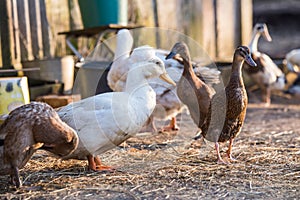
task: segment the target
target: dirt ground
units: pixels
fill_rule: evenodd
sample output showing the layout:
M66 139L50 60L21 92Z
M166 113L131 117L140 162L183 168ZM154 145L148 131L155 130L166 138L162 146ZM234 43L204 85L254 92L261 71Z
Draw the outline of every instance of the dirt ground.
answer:
M299 199L300 192L300 100L282 98L277 96L273 97L273 104L267 108L258 103L259 98L257 93L249 93L250 99L245 124L241 133L234 143L233 154L238 162L226 165L216 164L216 157L212 143L199 141L195 143L192 139L196 130L195 126L186 114L179 115L180 131L176 132L152 134L148 133L140 134L118 147L102 155L103 163L116 167L118 171L112 172L94 172L86 170L86 161L71 160L62 161L49 156L44 151L38 151L21 172L24 185L20 190L8 185L9 176L0 176L0 199ZM227 144L222 144L222 151L223 157L227 148Z

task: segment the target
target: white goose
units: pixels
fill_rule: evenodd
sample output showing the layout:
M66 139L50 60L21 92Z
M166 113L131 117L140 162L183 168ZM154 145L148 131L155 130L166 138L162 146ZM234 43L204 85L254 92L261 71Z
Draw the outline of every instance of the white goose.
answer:
M127 76L126 86L124 92L113 92L105 93L90 97L63 107L57 111L62 120L77 131L80 140L77 150L66 158L84 159L88 158L89 165L90 169L94 170L111 169L110 167L102 166L98 155L107 151L117 146L130 137L139 131L148 119L156 105L156 94L150 86L147 80L154 77L159 77L169 83L175 85L166 72L163 62L159 59L152 56L150 59L135 63L128 68L129 70ZM153 49L148 48L148 53L154 55Z
M112 64L107 78L109 86L115 91L123 91L125 87L124 86L126 83L126 73L128 70L128 66L133 62L141 61L145 59L149 59L152 55L142 50L150 47L144 46L135 48L131 55L130 53L133 43L132 35L127 29L123 29L118 32L117 37L117 48L114 60ZM150 82L152 87L156 93L156 99L157 105L150 119L151 125L150 129L156 131L156 128L154 124L154 118L164 120L170 119L171 120L169 125L162 128L162 131L174 130L178 130L178 127L176 123L176 115L178 114L183 110L184 106L177 96L176 92L176 88L165 83L157 79L150 80ZM175 59L171 59L167 60L165 58L169 52L164 50L159 49L155 49L155 56L161 59L164 63L166 67L167 72L173 80L177 83L181 76L183 69L183 65ZM219 77L220 71L213 69L205 67L195 67L194 70L196 74L202 74L202 81L204 78L208 85L212 85L217 83L220 81Z
M259 52L257 47L259 39L261 35L268 41L273 41L269 34L266 24L258 23L254 26L252 34L252 38L249 44L249 48L253 59L257 64L257 68L253 68L244 62L243 68L250 76L256 84L260 87L262 94L262 101L268 106L271 101L271 90L283 90L286 82L285 76L284 74L267 54Z

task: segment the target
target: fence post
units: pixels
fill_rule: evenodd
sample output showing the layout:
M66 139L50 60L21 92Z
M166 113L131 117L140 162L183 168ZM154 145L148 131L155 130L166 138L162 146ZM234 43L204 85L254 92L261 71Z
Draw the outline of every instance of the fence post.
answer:
M31 35L32 47L33 57L36 59L42 59L43 57L43 48L42 33L40 5L40 0L31 0L29 1L29 5L30 27Z
M1 0L0 3L0 32L1 42L2 62L3 68L11 68L14 63L14 48L13 44L14 44L13 38L12 13L12 8L11 1L9 0Z
M21 0L17 0L17 6L18 10L17 14L19 23L19 27L20 31L19 34L19 38L16 38L20 40L21 56L21 61L33 60L32 49L32 45L30 28L29 11L28 5L28 1Z

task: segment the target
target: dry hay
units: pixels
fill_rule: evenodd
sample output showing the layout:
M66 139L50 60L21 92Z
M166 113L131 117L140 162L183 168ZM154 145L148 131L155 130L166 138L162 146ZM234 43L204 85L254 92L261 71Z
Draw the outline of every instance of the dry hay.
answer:
M204 142L192 142L191 138L195 133L193 123L187 123L181 124L181 130L177 133L143 134L131 139L124 144L101 156L104 163L117 167L117 171L112 173L106 172L91 172L86 169L86 161L71 160L61 161L49 156L45 152L41 151L33 157L21 172L24 183L23 187L17 190L7 184L8 176L0 177L0 199L6 199L86 199L184 199L223 199L227 198L234 199L297 199L300 195L300 105L275 104L268 108L253 103L249 105L245 125L241 134L237 139L234 145L233 154L238 161L229 165L221 165L215 164L216 158L212 143ZM222 150L223 157L228 144L224 144ZM183 122L189 116L183 115Z

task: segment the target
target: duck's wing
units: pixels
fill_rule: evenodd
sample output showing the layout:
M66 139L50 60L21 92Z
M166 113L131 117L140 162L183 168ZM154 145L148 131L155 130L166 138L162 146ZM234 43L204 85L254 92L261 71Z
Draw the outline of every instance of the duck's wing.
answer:
M120 97L118 97L118 92L112 93L106 93L87 98L77 102L73 103L61 108L57 112L61 119L70 126L76 130L80 139L80 143L78 147L79 150L75 151L76 156L86 152L86 150L92 154L95 153L99 154L111 148L115 147L115 143L117 135L121 131L115 119L115 113L112 107L113 105L113 100L120 101ZM113 95L117 95L114 98ZM101 152L98 150L101 149Z
M220 76L221 72L218 69L212 68L201 66L193 65L194 67L194 71L195 73L203 82L211 87L215 85L216 84L220 83Z
M262 67L263 65L263 70L265 83L269 84L275 89L281 90L284 89L285 83L285 76L284 74L273 61L269 56L263 53L261 53L259 57Z
M192 63L195 74L204 82L211 87L216 84L220 83L220 76L221 72L218 69L201 66L198 64L194 62ZM175 59L165 59L169 52L161 49L156 49L156 54L162 61L163 59L166 69L171 68L175 68L180 75L182 74L183 68L183 64L178 61ZM176 76L175 78L171 77L176 83L178 82L181 76Z
M82 128L85 124L91 120L90 118L95 118L95 111L104 112L111 109L111 97L112 93L104 93L98 95L87 98L67 105L56 110L59 116L62 120L63 121L73 128L78 130ZM73 120L76 118L76 122Z
M260 56L261 62L264 67L265 67L266 71L271 74L271 73L278 77L282 75L283 75L283 73L274 62L269 56L263 53L261 53Z

